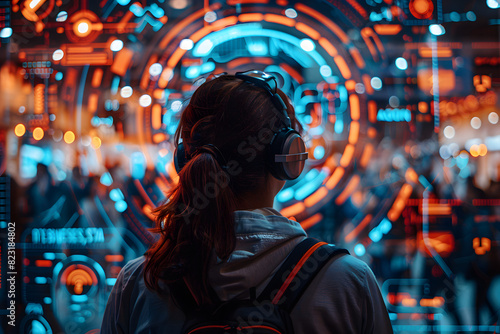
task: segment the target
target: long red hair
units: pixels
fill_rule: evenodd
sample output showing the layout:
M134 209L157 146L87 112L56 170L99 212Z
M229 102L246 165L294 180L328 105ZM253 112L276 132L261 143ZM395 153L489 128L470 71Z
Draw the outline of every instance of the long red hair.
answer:
M155 226L152 231L160 234L159 240L146 252L145 283L148 288L161 294L167 294L160 283L173 283L184 278L200 303L211 303L208 280L208 271L211 261L216 255L219 259L226 260L234 249L236 242L233 213L236 209L238 198L255 190L257 185L265 181L267 173L265 159L266 150L265 139L257 136L264 129L275 129L283 126L279 116L281 111L276 110L267 92L262 89L236 78L232 75L224 75L204 83L195 91L181 116L180 123L175 135L176 143L181 136L189 160L179 173L179 182L167 195L167 201L157 208ZM291 106L283 92L277 91L285 102L293 126L297 129L301 130ZM217 154L209 149L198 150L206 144L213 144L220 150L228 166L224 169L220 160L216 158Z

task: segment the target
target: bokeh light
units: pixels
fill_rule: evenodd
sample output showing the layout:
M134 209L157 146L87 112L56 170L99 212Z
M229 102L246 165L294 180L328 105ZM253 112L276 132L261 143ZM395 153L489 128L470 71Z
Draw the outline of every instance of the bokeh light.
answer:
M490 114L489 112L488 119L491 124L497 124L499 120L499 115L495 112L491 112Z
M44 130L40 127L36 127L33 131L33 138L38 141L42 139L44 136Z
M478 117L473 117L470 122L471 127L475 129L479 129L481 127L482 123L480 118Z
M431 34L436 36L440 36L445 34L445 28L440 24L432 24L429 26L429 30Z
M64 141L68 144L70 144L74 142L75 140L75 134L71 131L67 131L64 135Z
M26 131L26 129L24 125L22 124L17 124L15 128L15 132L16 136L20 137L24 135Z

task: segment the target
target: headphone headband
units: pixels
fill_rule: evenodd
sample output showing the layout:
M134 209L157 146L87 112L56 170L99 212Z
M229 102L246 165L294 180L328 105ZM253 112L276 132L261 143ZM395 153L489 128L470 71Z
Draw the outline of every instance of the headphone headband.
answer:
M277 92L277 82L276 78L272 75L261 71L255 70L251 70L244 72L236 72L234 76L247 82L251 83L258 87L265 89L271 96L271 100L277 109L283 113L284 117L285 127L291 127L291 122L289 117L286 111L287 109L286 105L280 96Z
M287 112L287 107L280 95L278 94L277 81L273 75L257 70L251 70L244 72L236 72L235 77L263 89L269 94L274 105L280 114L278 116L286 125L275 133L266 151L266 162L272 175L281 180L292 180L297 178L301 173L305 165L305 161L308 157L308 153L304 142L299 133L291 127L291 121ZM174 156L175 167L178 173L190 158L201 152L207 152L215 156L222 168L227 168L227 163L221 151L214 144L207 144L197 148L190 157L185 150L183 143L179 143Z

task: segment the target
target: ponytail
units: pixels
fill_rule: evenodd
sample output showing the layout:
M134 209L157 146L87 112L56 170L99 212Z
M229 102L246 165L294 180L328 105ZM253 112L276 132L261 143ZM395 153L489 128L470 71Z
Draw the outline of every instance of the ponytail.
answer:
M262 129L266 129L277 122L277 114L269 111L275 108L267 93L257 86L247 84L233 75L223 75L204 83L194 92L182 113L174 139L177 144L182 139L186 159L185 164L179 171L179 183L167 193L167 201L156 209L155 227L151 231L158 233L160 237L145 254L146 262L144 276L146 287L162 295L168 295L163 285L185 280L200 303L212 303L208 279L208 272L211 260L216 256L225 261L235 248L236 240L234 225L234 211L236 211L238 199L242 199L248 193L253 193L265 182L267 176L264 145L258 135ZM297 125L294 116L293 108L284 94L277 90L286 105L293 126Z
M167 196L167 202L156 209L156 227L151 230L160 234L160 239L145 253L147 260L145 271L145 283L147 287L161 294L165 294L165 290L160 286L159 281L169 284L185 278L193 293L201 303L211 303L208 281L208 271L213 252L221 259L227 259L235 247L234 219L233 214L236 208L233 191L229 185L230 177L216 159L216 152L211 152L209 148L195 153L179 173L179 183L170 192Z

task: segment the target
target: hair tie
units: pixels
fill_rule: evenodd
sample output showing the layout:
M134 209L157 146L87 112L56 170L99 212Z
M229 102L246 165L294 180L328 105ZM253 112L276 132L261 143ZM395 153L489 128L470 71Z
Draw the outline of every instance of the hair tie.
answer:
M227 162L222 153L215 145L211 144L207 144L197 148L194 152L192 156L195 156L201 153L208 153L212 155L223 169L227 169Z

